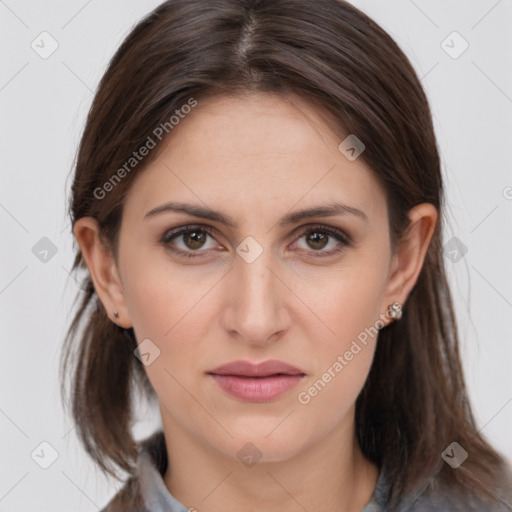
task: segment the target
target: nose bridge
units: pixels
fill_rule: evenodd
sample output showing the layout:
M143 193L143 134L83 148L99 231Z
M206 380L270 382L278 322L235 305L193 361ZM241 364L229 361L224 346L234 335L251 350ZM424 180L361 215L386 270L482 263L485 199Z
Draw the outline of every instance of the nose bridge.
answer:
M237 331L240 336L248 341L257 342L262 342L285 328L283 294L283 285L275 274L279 275L277 262L270 247L264 247L253 239L242 242L237 250L237 257L234 264L231 286L233 286L229 308L230 312L228 330Z

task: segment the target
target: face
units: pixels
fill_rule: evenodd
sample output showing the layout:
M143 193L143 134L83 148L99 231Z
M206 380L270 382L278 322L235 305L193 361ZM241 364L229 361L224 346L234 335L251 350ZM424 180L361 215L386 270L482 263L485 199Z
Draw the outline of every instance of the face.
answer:
M151 364L144 367L159 399L163 422L233 458L246 442L253 442L265 460L284 460L324 439L343 434L353 427L354 403L368 375L375 349L377 329L392 298L389 285L393 263L384 190L361 158L351 162L337 149L342 139L323 122L315 108L296 97L281 98L273 95L254 94L241 98L215 98L201 103L176 127L157 158L136 178L125 201L119 240L118 268L126 309L139 343L148 339ZM296 369L295 375L274 375L291 370L283 365L264 369L274 377L247 377L247 368L228 368L223 377L218 367L238 360L255 364L275 359ZM170 203L182 203L219 213L212 218L170 209ZM333 216L320 211L310 217L291 214L336 204L343 205Z

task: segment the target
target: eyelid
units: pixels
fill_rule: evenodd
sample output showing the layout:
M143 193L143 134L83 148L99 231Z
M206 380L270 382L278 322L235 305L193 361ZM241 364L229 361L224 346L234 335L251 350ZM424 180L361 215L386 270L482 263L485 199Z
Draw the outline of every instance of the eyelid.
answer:
M161 243L172 238L177 235L181 235L189 231L198 230L203 231L207 233L214 239L214 234L216 230L210 226L206 225L198 224L188 224L190 225L185 225L167 230L161 238Z
M344 230L340 228L333 226L320 223L310 223L300 227L295 231L293 236L297 236L298 233L302 237L308 232L316 230L325 232L332 236L336 235L336 236L340 237L345 244L350 246L353 244L352 237Z

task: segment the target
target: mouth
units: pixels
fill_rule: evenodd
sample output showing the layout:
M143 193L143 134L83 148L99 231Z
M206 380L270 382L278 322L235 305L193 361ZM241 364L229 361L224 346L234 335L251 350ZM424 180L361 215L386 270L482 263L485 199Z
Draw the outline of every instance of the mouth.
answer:
M256 364L246 361L237 361L223 365L208 373L221 388L227 394L241 400L253 402L267 402L275 399L297 385L306 374L298 368L278 360L271 360Z

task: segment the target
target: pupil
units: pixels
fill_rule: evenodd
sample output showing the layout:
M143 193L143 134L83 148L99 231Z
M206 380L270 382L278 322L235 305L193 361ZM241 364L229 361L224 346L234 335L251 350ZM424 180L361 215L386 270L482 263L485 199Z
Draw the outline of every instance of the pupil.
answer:
M321 234L321 233L316 232L310 236L308 240L314 244L316 244L320 243L320 247L315 247L320 249L324 247L325 247L326 243L327 236L325 234Z
M192 233L191 231L187 237L188 239L192 240L192 244L187 244L192 248L199 248L204 242L205 234L200 232L193 231Z

